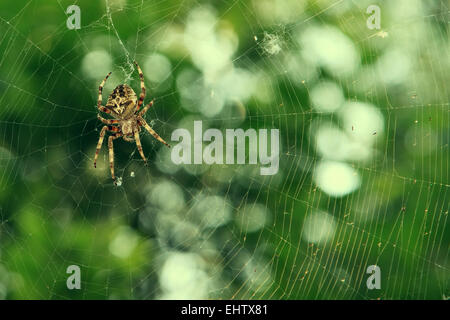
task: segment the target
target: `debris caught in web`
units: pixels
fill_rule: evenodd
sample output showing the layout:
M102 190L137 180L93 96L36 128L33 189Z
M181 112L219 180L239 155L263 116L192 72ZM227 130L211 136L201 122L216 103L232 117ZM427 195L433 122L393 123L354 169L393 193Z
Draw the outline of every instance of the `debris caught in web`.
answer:
M279 53L282 49L282 40L280 36L276 34L272 34L265 31L264 36L264 37L261 43L262 48L266 54L271 55L275 55Z

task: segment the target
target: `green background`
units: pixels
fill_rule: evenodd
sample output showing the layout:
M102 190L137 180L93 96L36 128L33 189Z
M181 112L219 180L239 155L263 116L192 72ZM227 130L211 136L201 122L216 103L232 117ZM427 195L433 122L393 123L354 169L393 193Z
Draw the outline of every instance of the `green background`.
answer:
M71 1L19 1L0 2L0 297L6 299L149 299L170 298L279 299L446 299L449 294L448 166L449 120L449 47L448 7L442 1L298 1L246 1L110 1L107 9L104 1L75 1L81 9L81 30L67 30L65 11ZM174 169L167 152L147 134L143 134L143 147L150 164L146 168L134 145L117 139L115 143L116 174L122 178L121 186L114 187L108 171L107 148L104 142L96 172L91 165L101 125L96 118L97 89L106 72L86 63L87 54L101 51L110 57L113 74L103 96L103 102L114 86L126 81L137 90L140 84L130 62L136 59L141 65L156 53L170 63L170 76L156 84L144 67L148 92L146 102L156 97L155 105L145 118L168 143L172 131L200 119L211 128L279 128L281 137L280 172L273 176L259 176L259 166L233 165L194 166ZM316 109L311 99L312 87L326 79L339 85L346 100L373 104L383 117L383 132L375 133L374 153L364 161L344 160L359 176L362 184L353 192L339 198L325 193L314 181L314 168L323 158L315 147L313 128L325 123L344 124L339 116ZM262 77L253 88L242 86L240 94L228 96L219 114L210 117L197 107L197 96L205 93L193 85L182 94L179 80L184 69L192 71L200 85L202 70L186 38L169 38L183 33L190 18L193 26L202 16L192 18L193 9L204 8L217 18L213 29L218 38L232 39L235 46L229 64ZM360 56L359 66L344 76L323 62L294 70L286 61L306 50L296 39L305 29L331 26L347 37ZM308 241L304 236L305 221L316 212L324 212L334 220L334 234L325 242ZM390 49L407 55L409 68L398 83L388 80L396 76L398 61L381 73L376 67ZM197 212L213 219L220 206L196 206L199 196L217 197L226 202L227 222L211 227ZM375 264L381 267L381 290L366 289L366 267ZM382 33L366 27L368 5L380 5ZM68 265L81 267L81 290L69 290L66 285ZM210 84L226 72L218 67ZM321 235L323 225L318 224L311 233ZM216 51L202 63L214 63ZM198 38L212 30L202 30L199 23ZM221 85L226 94L233 81ZM183 265L195 261L195 268ZM184 101L189 92L193 101Z

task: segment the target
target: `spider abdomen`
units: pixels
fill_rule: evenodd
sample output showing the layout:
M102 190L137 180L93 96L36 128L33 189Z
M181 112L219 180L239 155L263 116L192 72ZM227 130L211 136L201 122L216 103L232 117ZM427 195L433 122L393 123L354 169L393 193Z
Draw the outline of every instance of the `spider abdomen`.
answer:
M136 94L132 88L126 84L119 84L113 91L110 95L106 104L106 108L114 111L118 114L123 118L127 118L129 116L134 112L137 100Z

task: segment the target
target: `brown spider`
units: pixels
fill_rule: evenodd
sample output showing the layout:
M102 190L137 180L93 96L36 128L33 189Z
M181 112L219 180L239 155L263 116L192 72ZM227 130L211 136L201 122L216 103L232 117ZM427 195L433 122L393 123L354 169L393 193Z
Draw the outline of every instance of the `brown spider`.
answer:
M170 147L147 123L142 117L153 104L154 99L139 112L139 110L144 101L146 91L144 81L143 73L137 62L134 62L139 73L141 88L140 96L138 103L136 94L131 87L126 84L121 84L116 87L108 98L106 106L102 106L102 93L103 87L111 72L105 78L99 86L98 106L98 110L111 115L116 119L104 119L98 113L97 118L106 125L101 130L94 159L94 165L95 169L99 152L101 148L106 131L115 132L108 138L109 159L112 178L116 184L114 172L114 161L113 140L120 137L129 142L135 141L139 152L143 160L147 165L147 160L143 152L139 134L142 125L155 139Z

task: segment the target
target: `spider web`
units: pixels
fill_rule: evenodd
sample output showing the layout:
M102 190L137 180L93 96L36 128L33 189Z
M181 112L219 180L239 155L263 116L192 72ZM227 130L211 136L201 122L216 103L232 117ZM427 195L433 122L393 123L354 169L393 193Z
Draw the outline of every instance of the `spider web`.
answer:
M7 1L0 5L0 106L0 298L209 299L446 299L449 295L448 169L449 115L448 8L443 1L306 1L282 0L205 2L201 1L108 1L103 2L75 1L81 8L81 30L68 30L65 10L72 2ZM132 60L138 61L143 69L147 88L146 104L155 97L155 104L144 117L166 142L177 127L192 130L193 120L203 120L203 127L280 129L280 171L274 176L260 176L259 165L173 165L169 151L148 134L141 133L143 148L150 164L146 168L134 144L115 140L115 169L120 182L115 188L109 174L107 147L104 143L96 170L92 165L101 124L96 118L97 87L108 71L114 71L104 89L103 102L118 83L129 83L137 92L140 84ZM66 289L66 269L70 264L81 267L81 290ZM366 7L375 4L381 8L381 30L367 28ZM368 290L366 268L376 264L381 270L381 289Z

